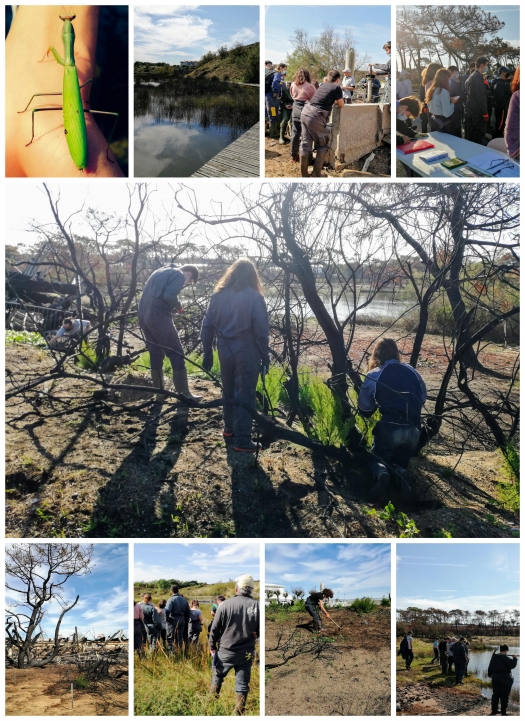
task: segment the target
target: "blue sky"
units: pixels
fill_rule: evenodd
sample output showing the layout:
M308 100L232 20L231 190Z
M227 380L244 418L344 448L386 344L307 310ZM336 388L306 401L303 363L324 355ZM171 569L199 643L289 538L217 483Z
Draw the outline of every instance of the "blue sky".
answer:
M214 51L224 44L229 48L238 42L244 45L259 42L259 23L260 11L259 6L229 5L209 6L148 6L135 6L134 35L135 61L166 62L177 65L181 60L198 60L208 51Z
M68 604L75 600L76 594L80 595L77 605L64 616L60 630L62 635L71 635L77 625L79 633L94 635L104 634L111 635L123 628L128 636L129 606L130 602L128 582L128 544L94 544L93 559L90 573L84 576L70 578L64 585L63 597ZM53 634L61 609L58 601L53 600L46 605L47 613L41 626L47 634ZM6 589L7 598L16 598L15 594ZM15 579L11 585L20 589L20 582Z
M343 544L335 543L319 544L307 543L305 544L266 544L265 569L265 583L282 585L290 592L293 587L301 587L305 592L315 587L319 589L321 583L333 590L335 597L351 599L364 596L381 597L391 592L390 544Z
M473 610L510 609L519 607L519 545L506 543L479 543L473 544L442 543L438 544L397 544L397 609L404 609L411 605L422 608L435 607L449 611L454 609Z
M179 542L175 543L134 544L134 582L173 578L182 581L195 580L204 583L226 582L235 579L242 574L251 574L255 580L260 580L259 545L252 543L189 543Z
M322 6L301 4L296 6L266 6L264 56L263 61L270 60L275 64L285 60L287 55L293 51L293 46L290 40L295 30L300 29L307 31L311 37L318 36L326 25L331 26L343 33L346 29L351 31L354 39L356 56L369 55L369 62L386 62L388 56L384 53L383 46L391 37L391 6Z

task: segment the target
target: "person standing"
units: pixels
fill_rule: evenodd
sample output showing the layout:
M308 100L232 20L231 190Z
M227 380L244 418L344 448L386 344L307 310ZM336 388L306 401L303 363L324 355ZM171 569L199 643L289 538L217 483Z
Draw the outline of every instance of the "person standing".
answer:
M444 68L440 68L437 72L431 85L426 94L425 101L428 107L430 118L430 127L432 131L448 133L453 129L453 117L455 104L459 99L459 97L451 98L449 91L449 83L451 75L450 71Z
M341 82L341 86L343 94L343 99L345 104L352 104L353 92L355 89L355 81L352 75L350 68L345 68L343 71L343 78Z
M313 629L319 633L324 630L321 625L321 621L319 611L320 608L328 619L332 617L324 607L323 600L329 599L333 598L333 592L330 588L325 588L320 592L312 592L305 602L305 608L313 620Z
M440 640L436 639L433 643L433 651L434 655L431 661L431 665L432 663L433 665L436 660L439 664L439 641Z
M153 272L145 284L138 308L139 325L144 335L150 358L151 377L155 388L164 389L163 361L166 355L171 362L175 392L195 401L201 400L203 396L193 395L189 389L183 349L172 316L173 310L180 311L181 305L178 296L182 289L198 280L199 272L195 266L187 265L177 268L173 263ZM157 400L163 400L163 396L159 394Z
M278 111L280 100L274 97L272 86L276 72L271 61L265 61L265 104L269 125L269 137L273 138L277 137L277 133Z
M453 637L447 641L447 674L453 674L454 656L454 648L457 638Z
M441 639L439 643L439 660L441 667L442 674L446 675L447 673L448 662L447 655L447 646L448 636L447 638Z
M157 609L160 619L162 627L160 634L161 638L162 645L165 647L167 643L167 637L168 627L165 608L167 603L165 599L161 599L158 604Z
M292 120L292 129L290 153L293 161L296 162L299 160L299 150L301 135L301 114L305 104L312 98L316 91L316 87L312 84L309 70L306 68L299 68L293 77L290 89L290 93L293 99Z
M507 715L508 702L513 683L513 678L512 671L517 665L517 657L514 653L511 658L508 655L509 646L505 644L501 644L499 654L493 653L488 670L488 675L491 679L492 683L491 715L497 715L500 702L501 704L501 715Z
M495 126L494 138L503 138L505 129L509 106L512 95L510 80L510 71L507 67L503 66L498 69L498 76L494 81L492 85L492 94L496 119Z
M166 606L166 617L168 625L168 649L171 653L174 647L182 648L188 635L188 627L191 619L190 608L188 602L179 592L179 587L176 585L172 585L170 590L172 595L168 600Z
M143 600L139 605L143 612L144 624L146 631L148 644L151 650L155 650L158 638L160 637L162 625L159 615L155 606L151 603L152 599L151 594L145 593L143 596Z
M455 680L455 685L463 685L463 679L465 675L468 661L468 655L467 648L465 644L465 638L461 637L454 646Z
M286 70L283 74L281 84L281 112L280 135L279 144L286 144L285 134L289 123L290 123L293 109L293 100L288 85L285 80Z
M261 282L255 266L249 259L241 258L234 262L226 271L216 285L202 324L201 337L204 352L202 368L209 370L213 363L213 340L216 335L224 400L231 402L223 404L224 440L233 442L234 451L255 453L260 447L251 440L253 417L242 405L256 410L256 390L259 374L264 378L269 366L269 320Z
M195 599L190 602L190 622L188 632L188 641L190 645L197 645L202 628L203 622L203 616L199 606L199 601Z
M326 126L333 106L337 105L340 109L344 106L343 94L340 86L340 71L333 70L328 73L328 82L323 83L302 110L301 119L302 133L300 149L301 177L322 177L322 170L326 154L329 149L329 140L330 134ZM317 149L316 155L311 176L307 173L314 142Z
M141 607L138 602L134 602L134 650L139 656L143 656L144 650L144 615Z
M465 83L466 93L466 113L467 139L478 144L482 144L485 139L489 117L488 110L487 91L483 75L488 64L488 59L484 57L479 57L476 61L474 70Z
M381 416L373 431L374 441L370 452L376 460L370 465L375 482L371 490L371 497L379 502L389 490L391 478L389 469L401 480L403 494L408 496L412 491L405 475L411 457L416 456L421 432L421 411L426 399L426 387L419 373L409 364L401 363L399 350L394 339L383 338L374 345L368 364L368 371L358 396L358 405L360 414L366 418L372 416L376 410L380 410Z
M451 98L455 97L459 98L454 105L454 110L452 118L451 126L448 133L462 138L462 130L464 106L465 94L461 86L459 69L455 66L450 66L446 69L451 73L448 90Z
M402 98L408 97L412 95L412 85L410 73L406 70L401 70L399 74L398 78L396 82L396 99L398 100Z
M256 642L259 636L259 602L252 596L255 583L252 576L243 574L236 581L235 596L224 601L217 609L210 632L209 646L212 657L212 679L209 692L218 698L225 678L233 668L235 675L235 685L236 703L233 715L243 715L250 686L251 670L255 655Z

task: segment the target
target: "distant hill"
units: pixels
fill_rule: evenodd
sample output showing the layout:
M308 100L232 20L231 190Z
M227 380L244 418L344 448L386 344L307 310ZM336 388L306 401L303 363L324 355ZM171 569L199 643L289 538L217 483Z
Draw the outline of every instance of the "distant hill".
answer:
M215 77L221 80L259 84L260 52L260 46L258 42L249 45L233 47L230 51L221 48L217 53L210 53L204 57L198 67L191 71L188 75L195 78L204 77L208 78Z

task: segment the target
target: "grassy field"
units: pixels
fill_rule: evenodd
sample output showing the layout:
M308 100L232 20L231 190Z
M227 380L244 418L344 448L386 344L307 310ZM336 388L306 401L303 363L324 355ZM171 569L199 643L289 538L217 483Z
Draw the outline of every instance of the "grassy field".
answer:
M149 650L143 659L135 658L134 681L135 685L134 698L135 715L212 716L231 715L235 703L234 682L235 678L233 671L227 676L218 700L208 694L211 678L211 656L208 649L206 629L211 620L210 604L202 604L201 609L204 619L204 625L198 646L190 648L187 653L178 650L169 656L162 648L152 654ZM181 592L188 600L219 595L233 596L235 591L233 582L182 588ZM251 689L246 706L245 715L259 715L259 664L257 659L252 668ZM142 593L151 593L155 604L162 598L169 598L170 592L159 594L155 584L146 585L134 588L135 600L139 600ZM259 582L254 590L254 597L259 596Z

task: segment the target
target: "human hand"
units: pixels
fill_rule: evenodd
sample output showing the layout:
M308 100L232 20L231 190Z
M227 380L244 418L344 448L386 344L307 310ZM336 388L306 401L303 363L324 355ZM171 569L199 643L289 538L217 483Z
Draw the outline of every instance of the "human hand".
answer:
M106 157L107 142L95 121L95 116L85 112L88 147L88 164L83 173L75 165L71 157L64 134L62 103L62 88L64 68L58 64L52 55L45 56L46 51L51 45L63 56L62 23L59 17L60 8L56 6L22 6L18 9L6 41L6 177L123 177L118 164L109 162ZM78 6L73 24L75 32L75 60L80 86L94 76L99 12L98 6ZM89 108L90 83L80 90L84 108ZM22 112L36 93L58 93L33 98L27 110ZM31 113L36 108L52 108L54 111ZM35 132L33 141L30 145L33 119Z
M206 372L210 371L213 365L213 356L205 355L204 355L202 363L202 367Z

